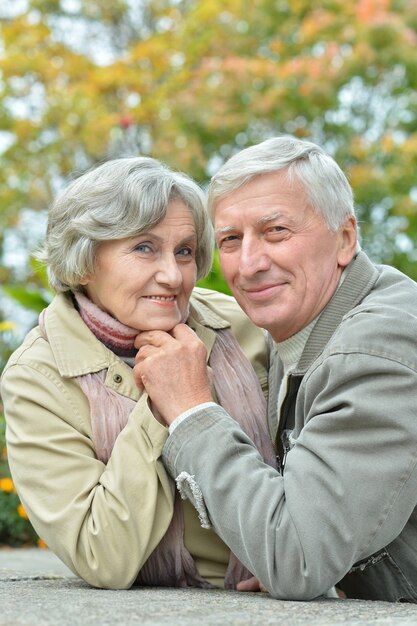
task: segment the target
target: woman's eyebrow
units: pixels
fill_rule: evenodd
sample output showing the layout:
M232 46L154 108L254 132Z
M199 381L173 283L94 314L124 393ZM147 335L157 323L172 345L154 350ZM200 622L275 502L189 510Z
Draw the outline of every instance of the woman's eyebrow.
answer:
M197 241L197 237L196 233L189 234L191 235L187 235L179 241L179 244L190 243L194 243Z
M143 237L148 237L157 241L163 243L165 239L159 235L152 232L152 230L144 231L140 233L129 238L129 240L133 242ZM191 231L189 235L185 235L181 242L195 241L198 238L195 232L191 233Z

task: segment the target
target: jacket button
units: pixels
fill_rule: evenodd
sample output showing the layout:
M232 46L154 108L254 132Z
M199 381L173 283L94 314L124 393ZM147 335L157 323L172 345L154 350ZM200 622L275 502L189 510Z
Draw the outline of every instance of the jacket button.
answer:
M114 382L118 384L122 382L122 376L119 374L115 374L113 378Z

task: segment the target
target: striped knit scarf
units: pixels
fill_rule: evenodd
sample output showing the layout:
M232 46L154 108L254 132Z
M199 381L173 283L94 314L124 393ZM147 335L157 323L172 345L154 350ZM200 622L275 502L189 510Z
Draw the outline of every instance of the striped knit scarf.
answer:
M126 326L97 307L88 297L77 291L74 295L80 316L91 331L102 343L117 355L121 357L135 357L137 351L134 347L134 340L138 334L137 330Z
M266 425L266 402L259 382L251 365L244 355L232 333L227 330L219 330L208 361L213 373L213 384L217 400L240 425L245 433L250 437L267 463L276 468L276 458ZM195 564L183 541L184 528L183 509L180 498L176 491L173 517L165 535L139 572L137 583L142 585L183 587L187 586L212 587L210 583L199 575ZM89 400L94 444L98 458L107 463L117 436L127 423L128 418L136 403L105 386L106 370L77 377L78 382ZM105 313L84 296L78 292L75 297L81 317L96 337L127 362L135 353L134 340L139 332L125 326ZM225 578L225 588L235 588L239 581L249 578L251 574L231 552Z

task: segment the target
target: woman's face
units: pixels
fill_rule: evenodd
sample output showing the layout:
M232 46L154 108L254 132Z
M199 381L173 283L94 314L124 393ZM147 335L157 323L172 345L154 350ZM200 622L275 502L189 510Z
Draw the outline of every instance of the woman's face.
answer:
M82 282L90 299L100 308L122 323L139 331L158 329L168 331L186 318L188 310L188 302L197 277L196 256L197 237L193 218L191 212L181 200L174 200L169 203L165 218L150 230L134 237L104 242L98 245L95 272L87 277Z

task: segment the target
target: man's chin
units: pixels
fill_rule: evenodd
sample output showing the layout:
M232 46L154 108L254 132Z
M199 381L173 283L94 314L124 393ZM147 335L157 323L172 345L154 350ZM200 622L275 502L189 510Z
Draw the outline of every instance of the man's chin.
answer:
M267 331L272 335L272 330L276 327L277 323L277 316L273 310L269 316L267 313L267 307L263 306L256 307L252 306L243 306L239 302L239 304L244 312L254 325Z

